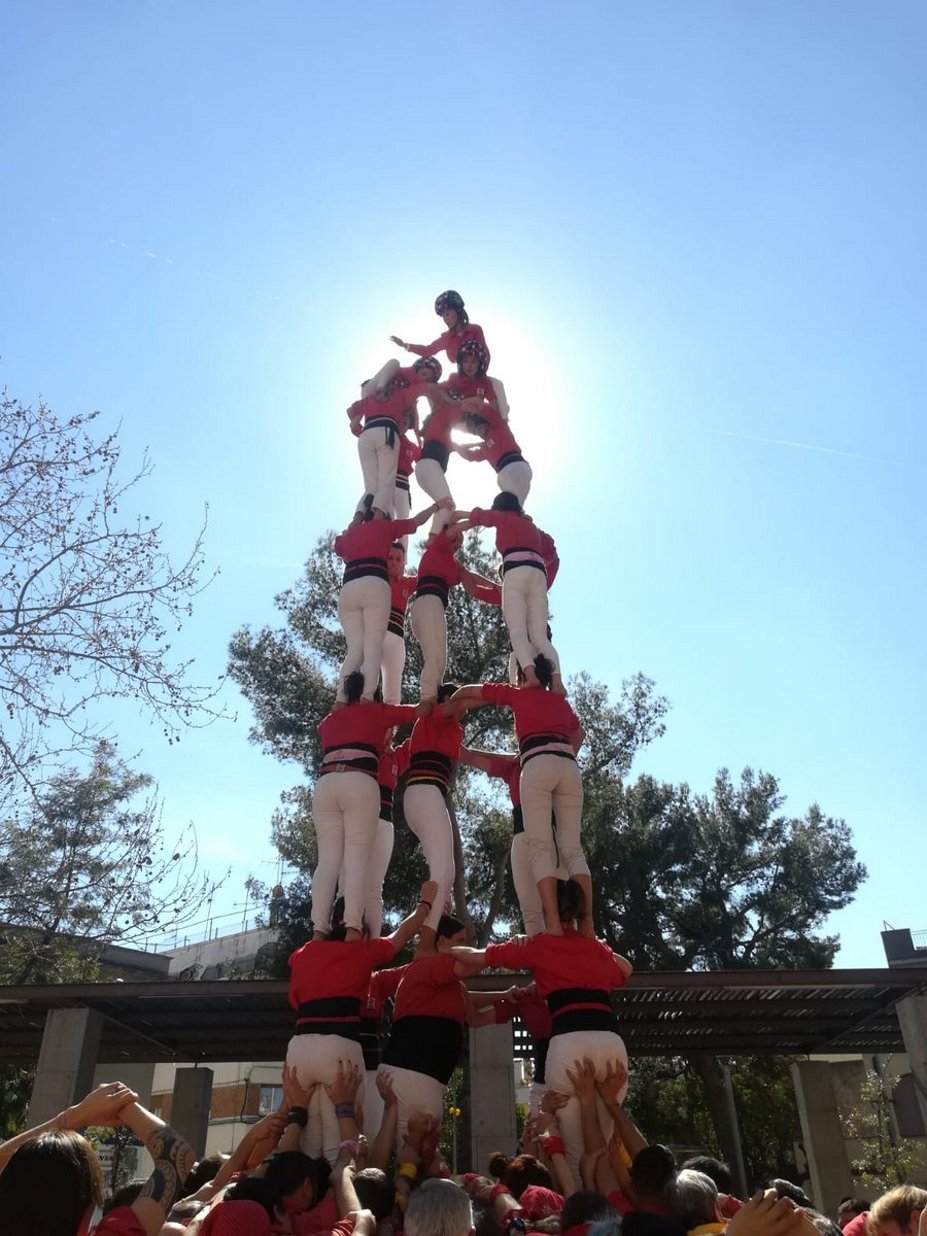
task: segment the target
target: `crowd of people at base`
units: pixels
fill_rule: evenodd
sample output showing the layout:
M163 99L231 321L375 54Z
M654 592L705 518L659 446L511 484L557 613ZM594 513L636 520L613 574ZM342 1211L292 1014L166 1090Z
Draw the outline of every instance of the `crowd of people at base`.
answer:
M0 1231L10 1236L322 1236L552 1236L841 1236L927 1236L927 1190L908 1185L893 1189L873 1201L845 1198L833 1219L819 1212L798 1186L778 1179L746 1200L734 1197L729 1167L704 1155L678 1164L669 1147L648 1143L616 1099L627 1074L615 1070L604 1084L596 1082L593 1061L576 1058L570 1069L579 1095L583 1143L577 1176L568 1161L558 1117L568 1101L558 1090L547 1090L537 1114L529 1119L516 1154L493 1153L483 1174L453 1176L439 1148L440 1122L424 1111L409 1113L398 1148L393 1150L399 1103L387 1077L379 1079L385 1112L378 1128L364 1137L360 1069L342 1063L330 1091L338 1114L339 1145L334 1163L298 1150L311 1099L292 1069L284 1069L282 1108L254 1123L231 1155L213 1155L197 1163L183 1136L139 1104L136 1095L120 1082L105 1083L57 1117L0 1145ZM143 1140L155 1164L149 1179L132 1181L104 1200L101 1169L92 1145L77 1130L91 1126L129 1126ZM610 1137L600 1112L614 1117Z

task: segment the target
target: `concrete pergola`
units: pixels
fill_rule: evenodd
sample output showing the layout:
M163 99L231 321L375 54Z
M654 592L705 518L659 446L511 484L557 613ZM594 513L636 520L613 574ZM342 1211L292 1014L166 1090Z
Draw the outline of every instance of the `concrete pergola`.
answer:
M284 1059L292 1025L285 981L235 980L203 982L156 982L0 987L0 1063L38 1064L29 1123L46 1120L89 1090L97 1065L109 1065L114 1078L133 1065L169 1062L178 1066L171 1118L201 1150L208 1120L212 1075L205 1062ZM805 971L660 972L635 974L614 999L629 1056L683 1056L703 1051L721 1057L764 1054L806 1055L908 1052L922 1117L927 1126L927 967ZM470 1033L471 1160L480 1163L496 1147L515 1143L512 1057L524 1051L506 1024ZM828 1064L807 1060L792 1066L803 1135L816 1201L827 1210L853 1189ZM488 974L469 981L472 990L496 990L501 981Z

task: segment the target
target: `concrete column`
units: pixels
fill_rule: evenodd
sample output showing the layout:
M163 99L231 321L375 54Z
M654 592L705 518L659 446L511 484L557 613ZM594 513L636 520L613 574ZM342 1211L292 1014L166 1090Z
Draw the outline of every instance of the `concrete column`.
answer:
M927 1126L927 994L914 992L901 999L895 1007L905 1046L914 1083L914 1090L925 1126Z
M495 1150L514 1151L516 1135L512 1023L470 1029L469 1058L470 1077L469 1081L470 1163L472 1170L485 1173L488 1156Z
M97 1065L93 1080L93 1087L106 1082L121 1081L138 1094L140 1104L147 1108L151 1107L152 1094L155 1064L149 1063L126 1063L121 1061L117 1063L110 1062Z
M203 1156L205 1151L210 1110L213 1073L212 1069L199 1067L186 1067L176 1069L170 1112L170 1124L188 1140L198 1158Z
M35 1080L28 1113L28 1126L32 1127L54 1117L65 1108L86 1095L91 1090L102 1030L102 1014L87 1008L54 1009L47 1014Z
M829 1064L825 1062L800 1061L791 1066L804 1144L811 1180L811 1193L818 1208L825 1214L834 1214L841 1199L854 1194L854 1185Z

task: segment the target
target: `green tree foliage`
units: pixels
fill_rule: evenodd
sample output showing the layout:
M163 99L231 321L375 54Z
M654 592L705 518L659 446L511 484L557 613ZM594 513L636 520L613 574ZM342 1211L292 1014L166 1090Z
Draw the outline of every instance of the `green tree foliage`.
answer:
M845 1135L861 1144L863 1152L852 1164L853 1172L867 1188L880 1193L921 1178L927 1165L927 1152L917 1140L900 1136L895 1126L886 1080L873 1070L868 1070L859 1094L859 1101L842 1120Z
M305 780L285 793L272 822L272 836L283 858L301 872L274 910L282 927L281 955L305 937L309 873L316 863L315 839L311 821L311 788L320 758L317 727L333 701L335 676L345 647L336 611L342 566L332 549L333 533L318 542L297 585L275 599L285 621L284 629L241 630L231 639L229 671L255 710L251 739L279 759L298 764ZM459 768L451 800L458 826L458 879L455 901L477 940L485 943L496 924L506 928L517 919L517 905L508 865L511 833L509 800L498 786ZM641 674L624 683L618 701L612 701L607 688L580 674L572 683L573 701L590 734L581 762L603 782L626 774L636 751L661 733L666 702L655 694L652 683ZM500 609L475 600L456 588L447 612L449 661L446 677L462 683L507 679L509 643ZM416 839L403 824L400 797L396 810L396 843L383 894L388 911L403 914L426 871ZM508 709L486 708L471 713L466 722L466 743L474 748L516 750ZM490 576L495 562L482 548L477 534L470 534L460 557L475 572ZM416 699L421 657L417 642L409 635L403 685L404 699Z
M24 792L38 792L51 769L91 753L98 735L93 716L97 701L121 697L141 702L162 724L171 739L181 725L208 714L209 693L188 685L187 666L172 656L170 638L188 614L201 580L202 555L200 535L182 564L174 567L164 548L161 529L146 515L124 517L137 485L151 472L147 458L133 476L120 477L120 453L116 433L95 439L91 428L97 412L59 419L42 403L33 409L3 394L0 408L0 795L13 802Z
M775 776L747 768L737 780L721 768L708 795L643 776L628 780L635 753L662 733L666 702L642 674L624 681L617 699L582 672L569 680L571 699L587 733L580 759L585 795L583 839L592 874L598 932L640 969L689 970L831 966L839 941L821 930L828 915L848 904L865 875L844 822L827 816L814 804L801 816L789 815ZM286 623L282 630L238 631L230 647L230 671L255 710L252 739L278 758L296 763L306 779L286 794L273 822L274 839L283 857L302 873L274 905L284 936L282 954L304 938L315 846L310 811L311 785L320 757L316 727L333 700L334 678L344 647L336 610L340 568L328 537L318 543L297 586L276 599ZM463 871L456 898L480 943L518 919L507 861L510 838L508 801L486 780L459 770L453 794ZM701 1054L683 1062L658 1061L644 1069L634 1089L655 1123L647 1131L672 1140L710 1146L730 1160L734 1156L724 1119L724 1097L717 1060ZM742 1117L748 1171L755 1180L767 1179L790 1164L792 1142L799 1137L786 1060L737 1062L732 1075ZM506 677L509 645L499 611L456 591L449 609L449 675L466 682ZM387 909L404 912L425 871L417 845L403 824L397 810L396 848L384 892ZM509 713L486 707L468 717L466 739L469 746L514 750ZM418 649L410 635L403 697L417 699ZM464 553L465 564L484 575L492 569L475 536L469 537ZM763 1094L779 1096L774 1113L764 1108Z
M3 821L0 850L0 980L9 984L90 981L100 976L99 961L106 946L126 937L134 938L154 925L166 931L196 911L213 886L195 873L195 837L188 837L181 846L165 850L150 776L132 771L116 756L111 744L99 742L89 774L72 768L55 776L40 795Z

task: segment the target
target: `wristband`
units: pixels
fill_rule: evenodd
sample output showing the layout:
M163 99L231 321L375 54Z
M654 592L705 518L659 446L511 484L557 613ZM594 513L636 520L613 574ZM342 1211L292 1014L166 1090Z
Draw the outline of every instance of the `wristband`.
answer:
M407 1162L399 1164L396 1173L397 1176L407 1178L411 1180L416 1178L418 1174L418 1169L416 1163Z
M419 905L423 904L427 906L430 911L433 907L433 903L425 898L420 898L418 903Z
M287 1112L286 1119L286 1124L297 1124L301 1128L306 1128L308 1121L308 1109L303 1106L294 1105L289 1108Z
M346 1101L335 1103L334 1108L337 1119L345 1119L352 1118L355 1113L355 1109L353 1101Z

